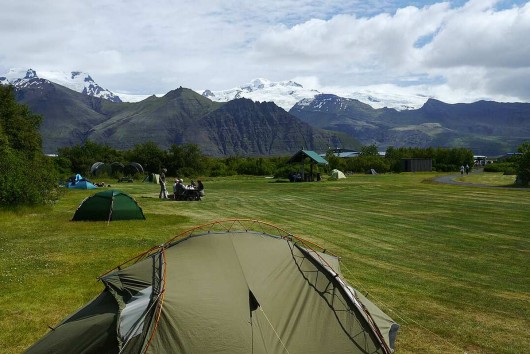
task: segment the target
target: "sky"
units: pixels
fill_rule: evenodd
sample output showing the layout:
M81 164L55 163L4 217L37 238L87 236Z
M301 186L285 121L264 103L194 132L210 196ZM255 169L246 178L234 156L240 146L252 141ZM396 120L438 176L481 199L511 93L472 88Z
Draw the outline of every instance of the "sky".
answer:
M483 99L513 102L530 102L530 1L506 0L454 0L450 1L376 0L188 0L112 0L0 0L0 76L12 68L31 68L37 71L85 71L101 86L114 92L145 95L162 94L179 87L216 90L230 89L247 83L256 78L264 78L273 81L295 80L306 87L326 92L345 92L368 88L385 92L420 94L452 103Z

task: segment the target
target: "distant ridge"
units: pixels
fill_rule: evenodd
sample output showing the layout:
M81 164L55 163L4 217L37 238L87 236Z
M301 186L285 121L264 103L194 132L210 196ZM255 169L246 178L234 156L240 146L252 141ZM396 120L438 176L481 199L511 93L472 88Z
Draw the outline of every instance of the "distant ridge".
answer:
M399 111L386 108L376 109L355 99L349 99L333 95L320 94L311 99L301 100L289 112L307 123L323 129L343 132L357 139L364 145L376 144L380 149L385 149L389 146L400 147L466 147L480 154L489 154L496 155L514 151L522 142L530 140L530 103L503 103L488 101L469 103L449 104L430 98L420 109Z

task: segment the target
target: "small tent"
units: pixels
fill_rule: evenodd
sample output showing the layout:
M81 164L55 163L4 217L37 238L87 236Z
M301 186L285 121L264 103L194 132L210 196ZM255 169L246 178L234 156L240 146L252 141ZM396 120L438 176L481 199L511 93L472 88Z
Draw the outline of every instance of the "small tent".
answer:
M333 169L331 172L330 179L342 179L346 178L346 177L343 172L337 169Z
M99 169L105 164L102 162L95 162L91 167L90 171L91 175L95 176L97 173L98 169Z
M83 177L79 174L76 174L76 175L69 178L67 183L66 186L67 188L76 189L96 189L97 187L91 182Z
M131 162L124 166L124 171L125 175L132 176L136 174L143 174L144 172L144 170L140 163L135 162Z
M75 221L105 221L128 220L144 220L145 217L141 208L133 198L126 193L116 190L106 190L95 194L87 198L80 204L75 213L72 220Z
M399 325L345 281L340 272L339 261L337 257L281 229L253 220L230 220L221 222L215 222L188 230L173 239L134 258L100 277L105 289L96 298L57 325L44 337L27 350L26 354L45 353L260 353L392 353Z
M159 184L160 176L159 174L151 173L150 173L146 175L143 181L143 182Z

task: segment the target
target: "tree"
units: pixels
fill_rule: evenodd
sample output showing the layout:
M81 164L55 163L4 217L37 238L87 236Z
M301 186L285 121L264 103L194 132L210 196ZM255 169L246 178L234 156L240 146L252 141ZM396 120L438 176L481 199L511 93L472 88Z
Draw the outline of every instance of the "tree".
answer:
M517 173L517 179L522 186L528 186L530 182L530 142L525 142L517 148L520 154L516 155L514 161L515 168Z
M346 170L345 169L345 162L343 158L338 157L331 149L327 151L325 158L328 163L329 170L338 169L342 171Z
M156 173L160 173L160 169L165 166L168 160L166 152L158 147L154 142L149 141L143 144L136 145L133 149L125 153L125 155L128 161L133 161L141 164L146 172Z
M100 145L91 141L87 141L82 145L78 144L72 147L65 147L58 149L58 156L70 160L72 172L75 173L79 173L85 175L89 174L91 166L96 162L100 161L105 163L120 162L123 160L122 153L106 145Z
M207 172L207 168L208 164L198 145L190 144L177 145L173 144L170 148L168 154L168 161L166 165L170 174L177 176L184 176L193 177L203 175Z
M30 111L27 107L16 102L13 87L0 86L0 206L8 206L46 204L57 200L59 192L58 185L58 177L52 162L42 154L42 140L39 129L42 118Z
M378 150L376 145L372 144L373 145L366 146L362 146L360 150L360 156L379 156Z
M1 129L7 140L7 145L12 149L27 155L28 157L32 157L36 154L42 154L42 139L39 130L38 130L42 121L42 117L29 111L27 106L18 104L15 99L14 91L11 86L0 86L0 115Z

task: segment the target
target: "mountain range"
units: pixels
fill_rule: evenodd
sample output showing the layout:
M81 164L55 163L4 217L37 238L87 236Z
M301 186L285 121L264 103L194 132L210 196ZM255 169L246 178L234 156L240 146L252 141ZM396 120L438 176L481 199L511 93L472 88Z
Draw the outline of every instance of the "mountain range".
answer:
M448 147L468 147L478 154L496 155L512 151L522 142L530 139L530 103L504 103L481 101L469 104L449 104L419 95L408 102L396 100L396 107L377 107L375 101L384 102L373 97L362 100L308 90L294 81L275 82L259 79L235 89L222 91L205 90L200 93L182 87L159 97L153 95L138 102L122 102L119 97L97 85L88 74L79 72L42 74L30 69L23 74L14 70L0 78L0 84L13 84L17 93L17 100L45 118L41 128L44 152L55 153L58 148L82 143L88 139L120 149L128 149L139 143L153 141L163 148L168 148L172 144L193 143L199 145L204 153L214 156L241 155L247 156L282 155L293 153L302 147L322 152L331 147L358 149L362 145L376 144L381 151L389 146Z
M114 102L75 91L45 79L33 77L25 80L23 85L15 87L17 101L27 105L34 112L40 114L44 117L41 129L43 140L43 149L45 153L56 153L58 148L80 144L88 140L107 145L117 149L129 149L138 144L153 140L160 148L167 149L173 144L193 143L198 145L205 154L213 156L239 155L244 156L266 156L291 154L302 148L317 150L325 150L330 146L344 145L360 147L360 143L343 133L325 131L303 122L271 102L254 102L248 99L239 99L224 103L214 102L190 89L180 88L171 91L162 97L151 96L142 101L134 103Z
M297 103L304 99L311 99L318 95L324 93L314 89L309 89L296 82L290 80L288 81L272 82L266 79L260 78L252 80L250 83L231 89L216 91L209 90L197 91L206 97L214 101L221 102L225 102L239 98L247 98L257 101L271 101L288 111ZM341 92L341 97L355 99L367 104L374 108L393 108L397 110L406 110L419 108L426 102L429 97L419 94L414 95L392 94L381 92L375 92L368 90L359 90L350 92Z
M522 142L530 140L530 103L503 103L488 101L480 101L473 103L448 104L431 98L419 109L398 111L390 108L375 109L357 100L340 97L333 95L322 94L310 99L306 99L297 103L289 112L303 121L313 126L334 131L340 131L358 139L365 145L374 144L383 150L389 146L400 147L404 146L421 147L463 147L471 149L477 154L496 155L514 151Z
M287 111L302 99L310 99L323 93L315 89L307 88L298 83L291 80L275 82L262 78L257 78L246 84L230 89L214 91L208 90L194 90L215 102L226 102L240 98L245 98L261 102L272 102ZM10 69L8 73L0 76L0 84L12 84L19 87L29 78L42 78L69 88L75 91L96 97L104 98L114 102L138 102L150 96L119 93L114 93L100 86L86 73L78 71L67 72L49 71L36 72L32 69ZM381 108L385 107L399 110L418 109L430 98L421 94L411 94L407 95L367 90L341 92L340 97L356 99L375 108Z

